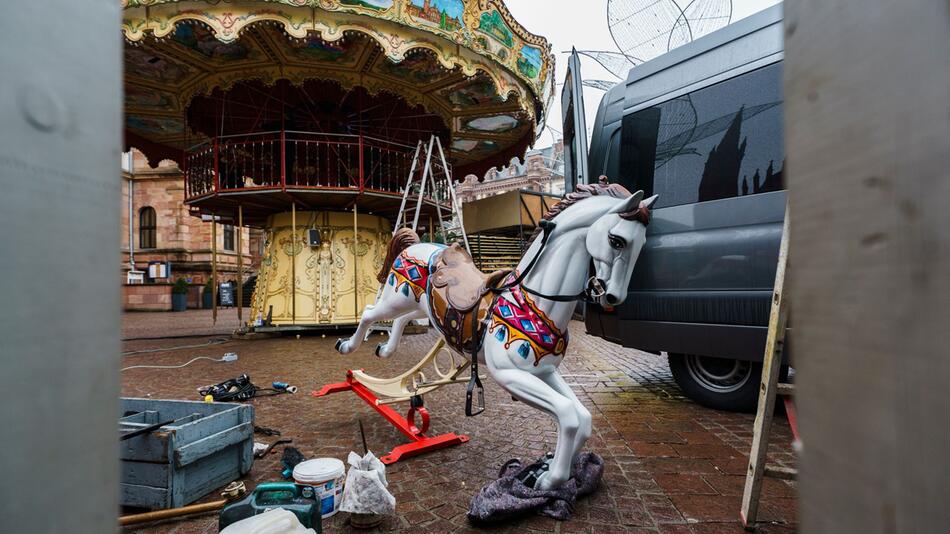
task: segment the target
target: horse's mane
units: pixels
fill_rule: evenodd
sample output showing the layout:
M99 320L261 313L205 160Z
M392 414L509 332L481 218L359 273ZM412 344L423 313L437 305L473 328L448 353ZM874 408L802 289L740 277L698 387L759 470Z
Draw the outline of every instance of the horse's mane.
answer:
M542 217L547 220L552 220L568 208L585 199L597 196L607 196L620 199L631 197L632 193L620 184L609 184L606 176L601 175L597 184L578 184L574 192L569 193L560 201L549 209ZM642 204L636 209L618 214L622 219L639 221L645 225L649 223L650 214L649 208ZM528 245L532 244L534 240L542 231L538 226L528 241Z

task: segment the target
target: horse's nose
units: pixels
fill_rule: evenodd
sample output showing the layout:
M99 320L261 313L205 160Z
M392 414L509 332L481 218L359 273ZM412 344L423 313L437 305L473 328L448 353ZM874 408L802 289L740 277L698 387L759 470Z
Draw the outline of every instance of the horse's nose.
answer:
M613 295L608 293L605 298L607 304L612 306L617 304L619 301L619 299Z

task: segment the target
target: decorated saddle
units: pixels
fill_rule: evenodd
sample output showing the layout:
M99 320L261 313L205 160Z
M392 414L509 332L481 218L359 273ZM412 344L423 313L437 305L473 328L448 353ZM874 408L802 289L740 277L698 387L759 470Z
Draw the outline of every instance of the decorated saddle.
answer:
M495 336L508 348L516 341L525 341L518 348L518 353L524 360L533 355L534 365L538 365L543 357L550 355L560 356L565 353L568 341L567 332L563 332L541 311L516 280L516 272L504 269L487 275L480 271L464 248L456 244L444 250L434 263L428 277L430 310L437 327L451 347L463 354L471 354L479 350L486 328L490 328ZM505 291L497 291L502 286Z
M499 284L512 271L504 270L486 274L479 270L466 250L456 243L442 251L434 263L428 279L429 307L437 329L441 332L449 345L462 354L473 354L479 350L487 324L487 320L497 296L490 290Z

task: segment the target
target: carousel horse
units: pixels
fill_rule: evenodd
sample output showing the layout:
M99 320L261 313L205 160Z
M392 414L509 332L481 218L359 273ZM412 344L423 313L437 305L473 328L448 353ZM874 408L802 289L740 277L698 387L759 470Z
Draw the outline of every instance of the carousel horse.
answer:
M472 358L472 378L469 384L466 412L470 416L473 389L479 387L477 363L485 363L492 378L518 400L554 416L558 426L556 450L532 482L536 489L557 489L570 477L571 461L591 435L591 416L557 370L568 346L568 328L577 300L588 300L615 307L624 301L633 268L644 244L650 209L657 196L644 200L642 191L632 194L620 184L608 184L603 176L599 184L582 184L549 211L516 270L486 275L480 272L462 247L420 242L414 231L403 228L394 234L379 279L384 288L376 303L365 308L356 332L348 339L337 340L336 349L344 355L357 350L373 322L393 320L390 339L376 348L376 356L389 357L394 353L406 324L413 319L429 318L452 348ZM588 276L593 262L594 276Z

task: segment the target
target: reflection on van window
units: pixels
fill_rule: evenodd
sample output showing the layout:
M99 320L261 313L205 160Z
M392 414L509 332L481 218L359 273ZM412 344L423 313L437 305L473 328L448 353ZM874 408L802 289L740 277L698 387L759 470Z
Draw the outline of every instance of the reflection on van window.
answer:
M784 152L782 122L781 64L774 64L623 117L620 180L631 188L642 189L649 194L659 194L658 207L670 206L754 194L783 189Z

